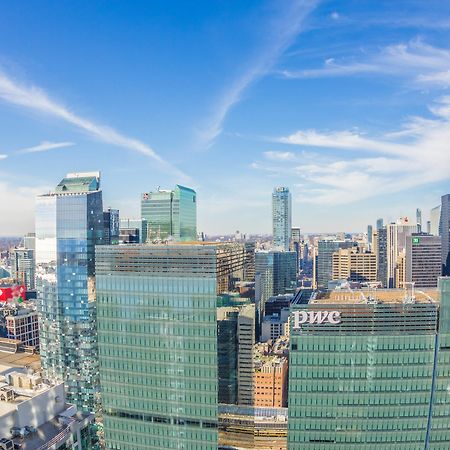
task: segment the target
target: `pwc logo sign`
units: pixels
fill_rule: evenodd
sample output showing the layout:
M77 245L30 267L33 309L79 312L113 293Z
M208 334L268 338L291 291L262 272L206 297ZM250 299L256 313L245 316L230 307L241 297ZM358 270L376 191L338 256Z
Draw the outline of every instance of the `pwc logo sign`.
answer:
M293 329L296 330L301 329L302 324L329 324L336 325L341 323L341 313L338 311L325 311L321 310L317 311L309 310L311 311L293 311L293 318L294 322L293 325Z

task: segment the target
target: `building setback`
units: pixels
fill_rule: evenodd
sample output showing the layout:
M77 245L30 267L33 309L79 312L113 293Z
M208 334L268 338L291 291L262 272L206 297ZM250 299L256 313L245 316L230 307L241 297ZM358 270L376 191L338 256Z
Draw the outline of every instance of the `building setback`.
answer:
M406 252L406 266L405 277L407 282L414 282L415 287L420 288L433 288L437 287L438 279L442 274L441 251L441 237L424 234L414 234L407 239Z
M243 244L196 244L99 246L96 258L99 350L105 437L107 448L126 450L183 448L195 450L218 449L218 361L216 304L221 285L228 285L235 272L242 271L244 260Z
M376 448L395 450L444 450L450 447L450 399L447 388L450 375L450 278L440 278L440 296L436 292L416 293L415 298L405 298L404 290L389 290L365 291L367 301L362 301L361 291L333 293L311 297L308 304L298 304L291 318L293 325L291 332L289 370L289 398L288 449L293 450L371 450Z

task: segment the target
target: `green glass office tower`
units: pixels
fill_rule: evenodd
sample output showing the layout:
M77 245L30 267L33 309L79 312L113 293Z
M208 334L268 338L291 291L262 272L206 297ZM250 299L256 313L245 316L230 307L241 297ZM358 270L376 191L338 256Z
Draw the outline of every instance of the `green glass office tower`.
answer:
M37 197L36 216L36 274L37 296L40 330L40 344L42 365L46 377L64 381L69 401L76 404L80 409L93 411L99 388L97 343L95 318L96 314L94 270L94 245L103 243L103 220L102 193L100 189L100 173L70 173L59 183L54 192Z
M154 192L150 192L142 194L141 199L141 218L147 220L147 241L159 243L168 239L180 242L197 241L196 196L195 191L189 188L177 185L174 190L163 190L159 189Z
M242 269L244 260L244 247L240 244L200 244L97 246L96 263L100 373L104 414L104 426L107 448L125 450L154 449L182 449L201 450L218 449L217 422L218 418L217 297L222 285L228 286L233 273Z
M320 294L315 293L308 302L297 302L291 320L292 325L289 376L289 403L288 448L310 450L447 450L450 446L450 398L448 390L450 375L450 279L440 279L440 302L436 292L416 293L415 299L404 298L404 291L386 290L367 292L365 302L360 292L347 292Z

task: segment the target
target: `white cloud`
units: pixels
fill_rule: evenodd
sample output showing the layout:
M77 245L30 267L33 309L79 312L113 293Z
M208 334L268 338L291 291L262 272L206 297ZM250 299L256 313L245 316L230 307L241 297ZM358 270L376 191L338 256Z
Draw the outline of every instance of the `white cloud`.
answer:
M15 151L18 153L33 153L44 152L49 150L61 148L70 147L75 145L75 143L71 142L54 142L44 141L39 144L35 146L30 147Z
M277 167L259 161L251 166L256 170L273 171L291 176L305 186L297 198L303 201L330 205L345 204L378 196L384 196L441 181L450 180L450 154L448 144L450 140L450 96L442 98L430 108L433 118L414 118L405 124L406 135L402 131L391 134L392 141L388 142L384 139L370 139L352 131L320 133L314 130L300 131L277 140L281 142L292 145L334 149L333 154L307 155L295 165L290 161L277 160ZM372 156L360 156L363 149L365 155L369 152ZM408 137L408 144L403 143L404 137Z
M78 115L73 112L65 106L51 99L47 93L39 87L33 86L26 86L16 81L9 77L4 73L0 71L0 99L8 103L55 117L72 125L86 133L91 137L103 142L138 152L154 160L166 171L183 180L190 178L166 161L151 148L146 144L134 138L122 134L110 127L99 124Z
M5 159L6 159L8 155L4 154L0 154L0 160Z
M294 153L290 152L272 151L265 151L264 154L265 158L269 160L280 161L291 161L295 160L296 157Z
M416 84L423 86L425 83L429 85L450 86L450 50L434 47L424 42L419 38L406 43L402 43L385 47L377 53L370 55L364 55L361 61L354 57L338 60L334 58L327 58L322 67L302 70L283 70L279 73L287 78L312 78L346 76L361 74L381 74L411 77Z
M241 101L244 92L255 82L267 74L274 66L277 61L291 44L300 31L304 20L317 4L317 0L294 0L290 3L290 7L283 11L279 19L275 21L271 28L266 26L263 33L270 36L270 45L263 48L259 57L252 61L247 70L230 85L225 91L215 106L214 110L211 115L211 119L197 131L198 138L201 146L208 147L212 145L214 141L222 132L225 119L231 108Z

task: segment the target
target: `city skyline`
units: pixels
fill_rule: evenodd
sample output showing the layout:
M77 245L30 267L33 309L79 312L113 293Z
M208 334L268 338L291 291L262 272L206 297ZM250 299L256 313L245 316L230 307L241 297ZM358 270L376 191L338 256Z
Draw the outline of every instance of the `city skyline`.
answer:
M274 186L288 186L292 193L293 224L306 232L362 231L379 216L388 222L405 215L413 218L418 207L427 221L430 209L439 204L440 196L449 191L449 155L445 147L450 138L447 89L450 84L449 22L445 20L450 7L439 2L351 2L295 0L281 4L274 1L227 4L197 1L195 7L177 3L169 6L153 2L130 7L93 2L81 5L57 5L28 3L25 15L22 6L12 3L4 6L5 23L0 30L0 199L4 207L0 219L0 235L21 235L33 229L34 197L52 189L54 174L101 169L106 206L119 209L123 217L139 217L139 193L180 184L192 187L198 193L198 229L209 234L227 234L238 230L248 233L271 233L270 195Z

